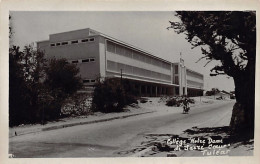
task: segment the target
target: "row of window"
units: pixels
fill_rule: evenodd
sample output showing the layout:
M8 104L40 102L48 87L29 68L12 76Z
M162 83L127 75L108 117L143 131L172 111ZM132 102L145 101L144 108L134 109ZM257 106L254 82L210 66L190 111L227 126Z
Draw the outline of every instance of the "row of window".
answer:
M171 70L171 65L169 63L163 62L159 60L153 58L149 56L143 54L139 52L126 47L124 47L122 46L109 41L107 43L107 51L120 55L130 58L140 61L157 66L168 70Z
M68 61L71 63L82 63L95 62L95 58L89 58L85 59L74 60Z
M53 43L50 44L51 47L55 47L56 45L56 47L65 45L74 44L82 43L93 42L95 41L95 38L87 38L85 39L73 40L69 41L65 41L61 42Z
M203 83L195 82L196 81L187 80L187 85L192 86L199 87L203 87Z
M197 73L192 72L188 70L185 72L187 72L187 76L189 76L203 80L203 75L201 75Z
M83 83L95 83L96 81L97 80L89 79L85 79L84 78Z
M120 73L122 69L123 75L124 73L132 75L137 75L152 78L162 80L171 81L171 76L169 75L164 74L148 70L132 66L120 63L115 62L108 60L107 63L107 69L111 71L114 71Z

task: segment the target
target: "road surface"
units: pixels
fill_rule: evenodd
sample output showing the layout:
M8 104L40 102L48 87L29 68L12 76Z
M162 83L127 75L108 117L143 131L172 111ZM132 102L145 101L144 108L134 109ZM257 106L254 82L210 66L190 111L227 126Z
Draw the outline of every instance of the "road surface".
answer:
M204 127L211 126L216 126L226 124L228 125L231 116L233 101L228 101L219 103L206 105L192 108L189 114L175 113L159 112L148 114L117 120L86 125L82 125L61 129L54 130L31 134L14 137L9 139L9 153L18 158L47 158L57 157L55 158L64 157L112 157L129 156L133 154L123 154L119 152L128 149L141 143L146 134L178 134L187 129L196 126Z

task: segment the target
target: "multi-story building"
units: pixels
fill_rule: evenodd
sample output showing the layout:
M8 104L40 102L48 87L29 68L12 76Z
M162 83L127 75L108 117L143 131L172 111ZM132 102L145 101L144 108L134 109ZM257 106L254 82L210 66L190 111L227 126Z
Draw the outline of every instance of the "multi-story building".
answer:
M111 77L128 79L134 87L138 90L140 95L150 96L169 95L188 95L195 96L203 93L203 75L189 69L184 66L183 62L175 63L165 60L141 49L106 35L91 29L85 29L60 33L50 35L49 40L37 42L37 48L44 50L48 58L54 57L59 58L66 58L69 62L77 64L80 69L80 75L86 88L93 86L98 78L107 78Z

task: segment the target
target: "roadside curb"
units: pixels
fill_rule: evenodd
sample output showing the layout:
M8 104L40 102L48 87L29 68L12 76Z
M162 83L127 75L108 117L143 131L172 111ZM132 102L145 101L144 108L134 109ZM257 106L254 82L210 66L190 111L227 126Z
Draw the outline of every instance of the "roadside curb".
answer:
M150 113L154 113L156 111L152 111L150 112L146 112L133 114L120 116L109 118L96 120L90 121L71 123L60 125L53 126L37 129L36 130L22 133L16 133L16 135L12 134L14 135L9 136L9 138L10 138L14 137L28 134L35 133L43 131L47 131L59 129L75 126L79 125L83 125L96 123L109 121L118 119L122 119L134 116L146 114Z

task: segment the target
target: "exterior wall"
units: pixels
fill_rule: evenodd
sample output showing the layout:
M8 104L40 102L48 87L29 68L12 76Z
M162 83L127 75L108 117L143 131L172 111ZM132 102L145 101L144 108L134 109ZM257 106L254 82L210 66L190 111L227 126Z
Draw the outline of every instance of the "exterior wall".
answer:
M86 29L79 30L64 32L55 34L51 34L49 37L50 43L55 43L65 41L69 41L74 40L87 38L87 37L99 34L98 32L94 33L93 31L95 31L88 28Z
M123 77L130 79L140 92L143 95L163 95L167 94L174 95L190 95L188 94L196 95L202 91L204 81L203 75L188 69L184 66L184 62L182 59L180 63L173 63L154 56L149 53L100 33L91 29L82 29L84 30L79 30L55 34L50 35L50 39L46 41L37 42L37 47L45 51L48 58L66 58L69 62L77 64L80 70L80 75L86 85L93 85L98 77L120 77L122 72Z
M203 75L188 69L187 70L187 83L188 87L200 89L203 89L204 85L204 79Z
M45 52L46 55L49 54L50 50L50 43L48 39L47 41L43 41L37 42L37 48Z
M102 52L102 48L100 48L101 44L101 37L96 35L90 36L88 28L83 30L62 33L50 35L49 46L47 46L47 42L38 42L38 47L45 50L47 58L51 58L54 57L58 59L61 58L66 58L69 62L77 64L80 70L80 75L85 83L90 85L94 84L94 80L100 76L100 70L103 69L101 65L105 65L99 63L103 62L104 64L104 59L100 59L100 54L104 55L104 51ZM64 42L68 43L64 45L60 45ZM87 43L82 41L88 39ZM79 43L74 43L71 41L76 41ZM104 71L102 73L104 76Z
M108 40L107 42L106 57L107 65L106 69L107 75L116 75L121 74L121 70L122 70L122 74L125 76L133 77L141 80L142 79L146 79L151 81L152 82L161 82L171 84L171 64L161 60L152 57L145 54L141 52L130 48L121 44L115 43Z
M189 69L187 69L187 78L186 82L187 80L188 90L188 96L202 96L203 94L204 80L204 76L201 74L196 72Z
M105 77L106 75L106 51L105 38L100 36L99 39L99 59L100 73L100 77Z
M187 94L186 87L187 87L186 84L186 67L182 64L178 64L179 68L179 74L178 72L179 82L179 89L180 95L184 95Z

